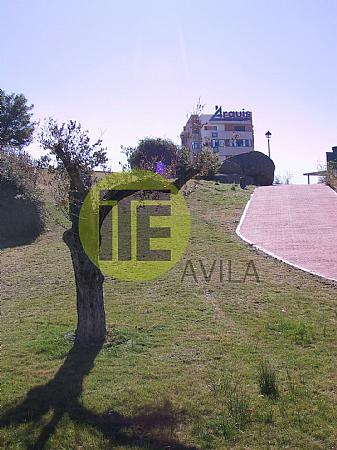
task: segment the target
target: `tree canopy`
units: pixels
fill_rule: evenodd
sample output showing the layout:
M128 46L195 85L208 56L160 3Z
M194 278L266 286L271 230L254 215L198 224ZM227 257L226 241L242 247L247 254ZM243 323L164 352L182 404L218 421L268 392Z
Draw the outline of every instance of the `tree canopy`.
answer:
M147 137L140 140L136 148L133 147L123 148L124 152L127 156L128 162L130 168L140 168L148 170L156 170L157 164L160 164L167 168L173 165L176 161L178 148L171 140L159 138L151 138Z
M2 90L0 88L0 150L10 149L13 150L20 150L32 142L35 124L31 121L33 105L29 105L26 97L22 94L7 94Z

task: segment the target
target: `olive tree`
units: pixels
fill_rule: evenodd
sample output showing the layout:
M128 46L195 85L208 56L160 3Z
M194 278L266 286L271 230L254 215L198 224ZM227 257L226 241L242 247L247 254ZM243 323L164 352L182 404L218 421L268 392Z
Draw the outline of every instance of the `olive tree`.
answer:
M39 134L39 141L41 145L48 153L43 159L43 164L47 166L54 158L53 171L61 177L66 173L69 216L71 227L63 233L63 239L70 251L73 267L76 286L77 314L77 325L75 343L83 345L98 343L104 341L106 334L106 325L103 292L104 276L99 268L89 259L81 243L79 231L79 217L82 204L94 181L94 169L107 163L106 149L102 147L101 139L91 145L87 131L83 131L80 124L72 121L58 125L53 119L49 119L42 127ZM207 152L202 152L198 155L191 157L185 148L178 155L177 172L178 176L173 183L179 191L186 182L194 176L207 170L211 160L207 157ZM129 191L120 191L118 201L129 195ZM101 226L104 218L100 218Z
M43 159L45 164L54 158L54 170L67 175L68 185L68 194L69 216L71 227L63 233L63 239L70 251L74 272L76 287L77 317L78 315L75 343L80 344L91 344L98 343L104 340L106 335L106 326L103 295L103 287L104 277L100 269L93 264L86 254L81 243L79 233L79 215L82 204L93 183L93 170L107 162L106 149L102 147L101 139L91 144L87 131L82 130L81 125L73 121L59 125L51 118L41 128L39 135L39 141L42 147L50 153Z

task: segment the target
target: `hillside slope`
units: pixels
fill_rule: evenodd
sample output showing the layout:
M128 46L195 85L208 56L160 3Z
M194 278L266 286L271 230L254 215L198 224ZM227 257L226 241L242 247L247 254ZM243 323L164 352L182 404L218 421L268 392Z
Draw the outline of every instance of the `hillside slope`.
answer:
M320 449L336 447L336 399L337 319L336 286L283 264L253 250L235 236L235 229L251 192L209 182L200 182L187 199L193 219L192 237L185 257L166 275L152 282L134 283L105 280L105 302L112 343L98 354L78 355L71 353L71 336L76 322L75 293L70 257L61 239L62 229L56 226L31 245L0 251L1 285L1 366L0 449L24 449L35 444L37 448L60 449L156 449L293 448ZM261 396L257 379L258 367L265 360L276 370L278 399Z

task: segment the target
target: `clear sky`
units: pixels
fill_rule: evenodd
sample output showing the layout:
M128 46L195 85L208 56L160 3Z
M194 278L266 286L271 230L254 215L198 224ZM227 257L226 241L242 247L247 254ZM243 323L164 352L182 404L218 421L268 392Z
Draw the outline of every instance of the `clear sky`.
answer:
M242 0L238 1L172 0L168 1L58 0L0 0L0 43L0 87L7 92L23 93L34 105L35 119L51 116L61 121L72 119L79 120L95 139L102 133L113 168L117 169L121 159L120 146L134 145L145 136L170 138L177 143L187 116L200 96L206 112L213 112L215 105L222 105L225 110L252 110L255 135L255 150L266 151L265 131L272 131L271 152L276 165L276 173L292 172L295 182L305 182L302 172L316 169L317 161L325 161L325 152L337 143L337 0ZM36 144L30 147L35 156L38 152Z

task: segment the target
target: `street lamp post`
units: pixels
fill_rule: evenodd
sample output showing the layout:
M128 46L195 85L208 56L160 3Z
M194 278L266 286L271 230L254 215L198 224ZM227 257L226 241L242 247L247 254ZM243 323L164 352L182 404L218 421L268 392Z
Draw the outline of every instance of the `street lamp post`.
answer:
M268 141L268 155L270 159L270 138L272 134L270 131L267 131L265 134L266 137Z

